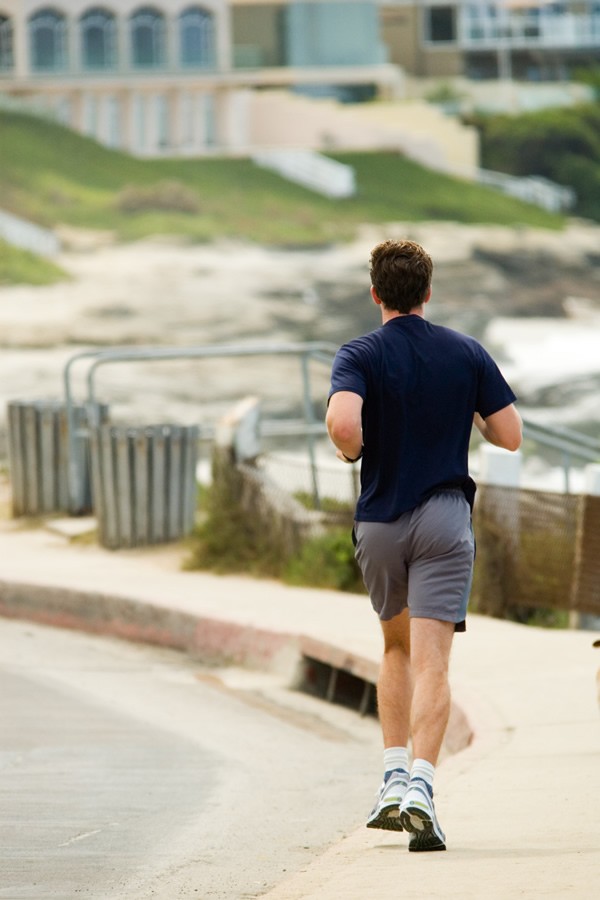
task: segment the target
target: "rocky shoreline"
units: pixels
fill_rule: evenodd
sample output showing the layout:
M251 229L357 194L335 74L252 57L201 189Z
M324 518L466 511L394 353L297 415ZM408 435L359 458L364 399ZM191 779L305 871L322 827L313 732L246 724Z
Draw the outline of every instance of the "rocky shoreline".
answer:
M196 246L169 238L154 238L131 244L115 244L108 236L74 232L62 234L66 246L57 262L69 273L70 281L48 287L5 287L0 289L1 420L8 400L61 397L63 365L78 351L89 348L147 344L184 346L266 342L270 344L315 340L336 344L379 325L377 311L369 299L368 260L371 246L386 237L407 236L419 241L431 252L435 263L434 290L428 318L478 337L511 368L511 328L499 347L493 326L501 319L516 323L527 320L577 322L600 335L600 226L573 220L564 232L432 222L365 226L353 243L306 249L280 249L229 241ZM119 418L128 421L194 421L213 418L248 392L259 396L274 416L299 408L301 401L297 361L269 358L131 365L107 368L98 384ZM555 374L545 383L526 384L512 366L522 401L550 411L555 400L564 406L572 373L557 360ZM600 387L600 352L597 364L579 375L578 397L596 398ZM315 374L314 391L324 398L329 375L325 366Z

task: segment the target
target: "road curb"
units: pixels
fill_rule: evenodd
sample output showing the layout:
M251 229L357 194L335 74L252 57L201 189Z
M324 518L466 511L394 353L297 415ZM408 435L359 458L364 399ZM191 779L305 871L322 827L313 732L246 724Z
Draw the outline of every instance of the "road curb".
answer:
M265 629L250 624L199 615L123 595L14 581L0 580L0 615L7 617L169 648L182 651L209 664L245 665L284 673L292 681L298 679L303 658L316 660L338 671L348 673L373 686L377 683L379 664L327 642L305 635ZM454 754L466 748L472 741L473 731L463 710L454 702L444 741L446 752Z
M294 635L199 615L124 596L52 586L0 580L0 614L6 617L24 619L57 627L116 637L131 641L166 647L199 656L210 663L230 663L266 667L276 666L279 657L290 652L299 641Z

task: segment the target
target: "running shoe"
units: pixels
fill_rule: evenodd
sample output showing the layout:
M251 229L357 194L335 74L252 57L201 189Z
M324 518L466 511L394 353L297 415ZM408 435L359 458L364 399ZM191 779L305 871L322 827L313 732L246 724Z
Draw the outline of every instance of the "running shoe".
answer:
M414 852L446 850L445 835L440 826L436 816L433 800L433 789L422 778L412 778L410 782L401 805L400 814L401 826L412 835L409 841L409 850Z
M400 806L408 786L409 776L404 769L395 769L385 774L384 779L378 793L375 805L367 821L367 827L396 831L402 831L403 829L400 819Z

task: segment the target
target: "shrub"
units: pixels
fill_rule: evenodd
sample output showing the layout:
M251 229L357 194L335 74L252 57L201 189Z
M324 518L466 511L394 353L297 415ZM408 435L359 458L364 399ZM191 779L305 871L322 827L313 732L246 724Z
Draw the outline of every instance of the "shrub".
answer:
M291 584L304 585L360 593L365 591L360 570L354 556L354 550L349 529L336 528L326 532L322 535L308 540L303 545L297 555L290 560L284 572L284 580Z
M586 66L574 70L571 74L572 81L577 82L591 86L593 88L596 100L600 100L600 66Z
M149 211L179 212L187 214L195 214L199 212L199 202L196 192L177 180L165 180L149 186L141 186L127 185L120 192L117 199L117 206L120 212L132 214Z
M329 528L319 535L305 540L292 541L279 519L262 504L259 497L249 506L245 496L248 486L239 470L215 456L213 460L213 482L203 498L201 523L197 525L188 542L190 553L184 565L186 569L207 569L221 573L244 573L260 576L281 578L289 584L319 587L351 592L364 592L361 573L355 559L350 527Z
M482 129L483 144L482 148L484 165L518 175L537 174L552 178L557 164L566 153L600 162L600 143L597 132L598 116L595 110L568 109L564 110L547 110L515 116L501 115L482 118L478 124Z
M574 189L577 197L577 211L579 215L593 219L600 219L600 164L584 158L566 154L561 160L557 161L556 172L556 179L559 183L568 184Z
M573 187L577 195L576 213L596 220L600 219L600 205L598 195L600 180L600 104L593 103L565 109L549 109L515 116L507 115L477 115L469 122L478 128L481 137L482 163L484 167L518 176L539 175L564 185Z
M202 520L195 528L189 540L190 554L184 565L188 569L209 569L223 574L245 572L256 575L279 576L283 565L282 549L265 528L257 527L256 518L249 515L242 501L243 479L238 469L216 454L213 458L213 482L204 496L204 510Z

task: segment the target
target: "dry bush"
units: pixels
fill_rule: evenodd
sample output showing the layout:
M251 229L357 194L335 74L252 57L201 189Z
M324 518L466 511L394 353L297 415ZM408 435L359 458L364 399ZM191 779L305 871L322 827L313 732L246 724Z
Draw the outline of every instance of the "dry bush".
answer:
M150 211L175 212L180 212L188 214L195 214L199 212L199 202L196 192L176 180L166 180L147 186L127 185L120 191L117 201L117 205L120 212L131 214Z

